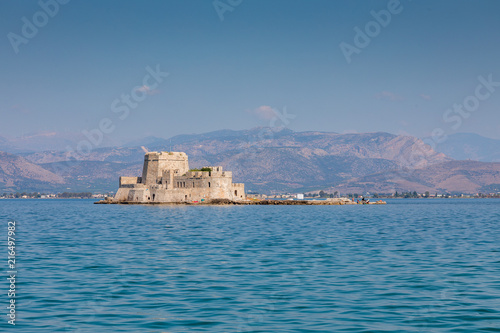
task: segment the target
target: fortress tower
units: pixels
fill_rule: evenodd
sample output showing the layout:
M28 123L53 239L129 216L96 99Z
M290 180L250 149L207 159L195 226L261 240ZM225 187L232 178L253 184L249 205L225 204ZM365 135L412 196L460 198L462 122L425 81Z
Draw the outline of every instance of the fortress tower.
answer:
M148 185L157 184L157 182L163 175L163 171L168 170L172 171L174 175L179 176L189 172L188 157L184 152L150 152L145 154L142 178L142 183Z

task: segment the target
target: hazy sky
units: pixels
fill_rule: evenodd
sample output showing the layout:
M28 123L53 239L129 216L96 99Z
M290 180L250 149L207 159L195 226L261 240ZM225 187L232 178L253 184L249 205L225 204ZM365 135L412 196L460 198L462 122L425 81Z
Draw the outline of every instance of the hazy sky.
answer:
M500 1L426 1L236 0L92 1L42 0L44 10L38 1L2 0L0 4L0 67L0 136L14 137L33 132L78 132L103 127L110 138L135 138L147 135L168 137L179 134L199 133L222 129L246 129L258 126L283 125L272 109L287 113L286 125L296 131L375 132L406 133L422 137L439 128L447 134L458 132L473 132L500 139L500 36ZM453 111L453 105L467 103L466 109Z

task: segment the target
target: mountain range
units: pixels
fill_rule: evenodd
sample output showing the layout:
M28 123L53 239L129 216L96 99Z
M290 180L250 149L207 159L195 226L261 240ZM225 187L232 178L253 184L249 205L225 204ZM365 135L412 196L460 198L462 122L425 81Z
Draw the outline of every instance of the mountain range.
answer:
M500 162L500 140L488 138L472 133L457 133L448 136L436 146L436 150L443 153L452 158L458 160L473 160L485 162ZM425 143L429 139L424 139Z
M183 151L188 153L191 168L209 165L220 165L232 171L235 182L245 182L247 190L263 193L283 192L287 191L296 192L322 189L345 192L371 192L388 193L396 191L419 191L476 193L480 191L494 190L500 182L500 163L455 160L452 156L433 150L420 139L410 136L400 136L383 132L369 133L342 134L326 132L295 132L285 128L256 128L242 131L224 130L201 134L175 136L169 139L150 137L133 141L119 147L105 147L94 149L88 154L74 156L69 159L63 150L20 151L16 154L4 153L0 154L0 191L92 191L96 192L113 191L117 189L119 176L137 176L141 174L144 151ZM0 141L0 147L8 147L9 141Z

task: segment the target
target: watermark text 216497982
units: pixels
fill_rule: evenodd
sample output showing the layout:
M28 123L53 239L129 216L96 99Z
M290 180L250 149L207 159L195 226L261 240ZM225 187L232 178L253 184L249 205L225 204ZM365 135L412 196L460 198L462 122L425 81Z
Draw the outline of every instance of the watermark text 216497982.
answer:
M16 316L16 306L15 302L16 294L16 277L17 273L16 268L16 252L15 237L16 221L9 221L7 228L7 234L8 256L8 269L7 273L8 275L7 279L9 283L8 297L9 303L7 307L8 311L7 315L8 317L8 323L15 326Z

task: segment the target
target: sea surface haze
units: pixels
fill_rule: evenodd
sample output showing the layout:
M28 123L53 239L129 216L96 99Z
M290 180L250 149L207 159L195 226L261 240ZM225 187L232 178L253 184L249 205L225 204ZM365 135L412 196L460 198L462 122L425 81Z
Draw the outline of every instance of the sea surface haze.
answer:
M389 200L386 206L176 206L94 205L92 200L27 200L0 200L0 216L4 242L0 302L3 310L0 331L37 332L500 332L500 200L448 199ZM7 221L16 220L16 327L8 325L7 236Z

